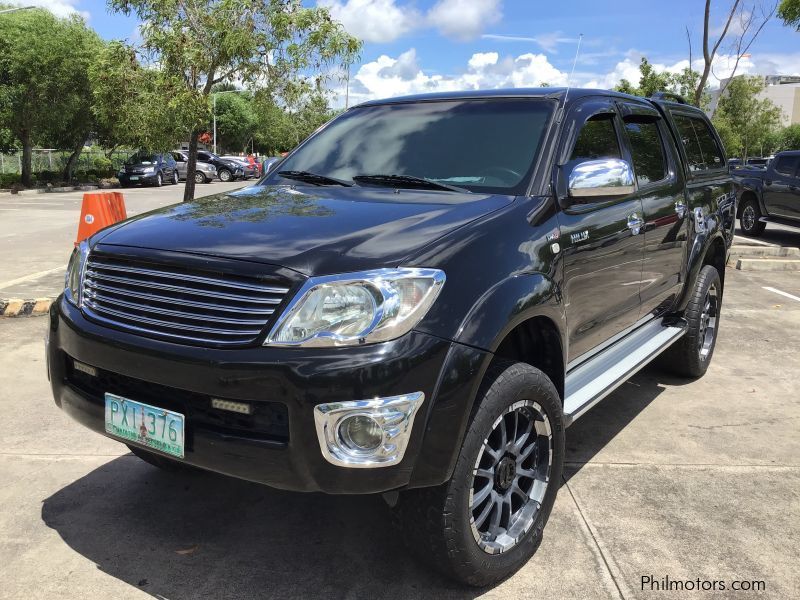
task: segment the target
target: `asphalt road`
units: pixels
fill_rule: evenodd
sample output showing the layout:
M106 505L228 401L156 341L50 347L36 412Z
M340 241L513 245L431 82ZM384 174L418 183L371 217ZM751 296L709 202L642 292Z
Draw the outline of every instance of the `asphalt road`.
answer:
M201 598L516 598L797 598L800 594L800 435L800 277L795 273L757 273L728 270L718 346L709 373L698 381L679 380L654 367L647 368L568 429L566 475L539 552L520 572L491 590L465 590L422 567L406 553L393 530L382 498L291 494L212 474L163 473L129 454L124 446L84 429L54 407L45 374L43 352L44 318L0 319L0 576L0 598L166 598L174 600ZM716 594L641 590L643 575L654 579L723 581L728 589ZM729 591L734 581L764 581L765 591L758 593Z
M83 192L14 195L6 193L0 194L0 297L16 297L31 298L50 294L54 289L58 293L59 282L63 281L63 274L76 237L80 215ZM131 188L123 190L128 216L137 214L181 201L184 189L184 183L175 186ZM196 197L233 190L247 185L241 181L228 183L214 182L196 186Z

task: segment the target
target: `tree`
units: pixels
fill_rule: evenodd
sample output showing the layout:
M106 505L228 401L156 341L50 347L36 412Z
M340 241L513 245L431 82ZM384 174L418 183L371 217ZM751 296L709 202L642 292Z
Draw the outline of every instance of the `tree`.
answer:
M764 80L759 77L740 76L733 79L728 86L726 92L720 98L713 120L718 130L726 132L727 139L723 138L729 154L746 159L753 149L758 149L758 153L763 155L770 141L770 133L776 129L780 121L781 111L768 99L759 99L758 94L764 89Z
M643 56L639 65L640 77L636 86L627 79L622 79L614 89L620 92L645 97L649 97L660 91L665 91L677 93L686 98L693 98L695 87L700 75L689 67L684 68L680 73L672 73L665 71L657 71L653 65ZM710 98L708 92L703 93L699 107L704 107L708 105Z
M252 98L244 91L225 90L230 93L216 95L216 115L217 143L220 147L237 152L243 151L255 134L255 117L252 106Z
M800 124L792 124L782 129L779 133L779 150L800 150Z
M190 126L185 119L185 104L194 99L186 93L182 80L170 76L161 70L142 66L133 47L117 41L108 44L102 51L90 70L93 95L92 111L96 125L95 132L98 141L107 151L109 156L118 145L151 151L164 151L170 149L187 136Z
M194 195L194 175L197 153L198 135L209 120L209 97L215 84L237 80L246 85L268 87L276 94L290 95L298 88L302 88L308 78L320 77L322 71L338 62L350 64L361 46L360 42L346 33L339 23L333 21L327 9L304 7L301 0L108 0L112 10L126 14L134 13L143 23L141 30L143 46L149 57L170 75L180 77L187 92L196 99L186 112L193 124L190 139L184 200L191 200Z
M778 9L778 16L783 20L785 25L797 28L800 28L800 0L781 0Z
M722 92L729 81L733 79L738 68L739 63L742 57L747 54L751 46L767 23L775 13L777 5L773 2L749 4L740 0L734 0L729 10L719 37L714 42L710 39L713 27L711 19L711 0L705 0L704 12L702 46L703 68L694 91L693 103L700 107L712 70L714 61L721 46L727 38L730 43L729 51L735 58L734 66L726 81L721 87ZM692 60L691 37L686 29L689 40L689 55L690 67Z
M69 176L91 130L90 93L88 68L100 46L100 38L78 17L59 19L46 10L38 9L19 12L0 18L0 114L0 129L7 129L22 147L22 184L28 186L32 184L32 149L35 142L67 148L71 151L65 174Z

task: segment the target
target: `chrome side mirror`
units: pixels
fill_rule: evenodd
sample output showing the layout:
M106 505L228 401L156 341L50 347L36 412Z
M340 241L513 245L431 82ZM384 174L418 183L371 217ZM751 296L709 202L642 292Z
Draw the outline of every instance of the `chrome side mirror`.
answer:
M582 162L574 166L568 177L568 189L570 198L589 199L599 197L631 195L635 191L633 170L627 161L620 159L596 159Z

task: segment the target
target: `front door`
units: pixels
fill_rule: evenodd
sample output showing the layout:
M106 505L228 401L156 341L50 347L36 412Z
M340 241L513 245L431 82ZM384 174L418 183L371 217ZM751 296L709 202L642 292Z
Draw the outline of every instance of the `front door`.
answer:
M564 291L569 341L568 361L573 362L637 322L640 308L639 289L641 278L644 238L641 234L642 203L636 194L628 197L595 197L588 203L573 204L559 213L560 239L563 255ZM591 100L578 105L571 114L580 128L571 147L563 170L568 172L572 166L587 160L607 158L629 158L620 145L621 125L613 102Z
M794 155L780 155L774 159L774 164L768 169L764 178L763 195L765 206L769 215L778 217L800 219L800 182L797 177L798 165L800 161L800 156Z

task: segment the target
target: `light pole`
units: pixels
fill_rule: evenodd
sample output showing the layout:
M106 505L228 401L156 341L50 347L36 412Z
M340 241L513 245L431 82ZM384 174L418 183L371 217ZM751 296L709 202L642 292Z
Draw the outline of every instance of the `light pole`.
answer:
M233 93L244 93L248 90L222 90L224 91L212 92L212 106L213 128L213 153L216 154L217 152L217 143L216 110L216 97L218 94Z
M26 6L22 7L15 7L13 8L0 10L0 14L15 12L24 10L28 10L38 8L35 6Z

